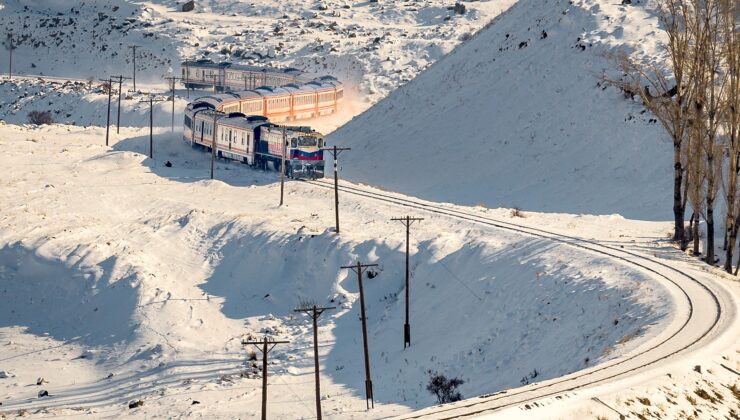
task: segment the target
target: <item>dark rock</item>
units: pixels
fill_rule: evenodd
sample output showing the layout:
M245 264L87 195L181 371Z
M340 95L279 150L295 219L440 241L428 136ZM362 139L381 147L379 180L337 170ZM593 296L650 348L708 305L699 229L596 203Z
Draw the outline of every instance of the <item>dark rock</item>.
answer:
M181 7L182 12L190 12L194 10L195 6L195 1L193 0L191 0L182 5L182 9Z
M44 390L40 390L42 391L39 391L38 396L39 398L48 397L49 395L48 391Z
M140 407L144 405L144 402L141 400L137 400L132 402L128 404L129 409L132 409Z

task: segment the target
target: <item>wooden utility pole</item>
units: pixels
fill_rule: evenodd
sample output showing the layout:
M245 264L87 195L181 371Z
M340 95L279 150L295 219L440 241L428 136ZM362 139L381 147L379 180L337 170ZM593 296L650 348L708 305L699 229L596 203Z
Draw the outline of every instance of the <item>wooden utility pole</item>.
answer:
M136 49L140 47L141 46L135 45L131 45L127 47L133 49L133 88L135 92L136 90L136 69L137 71L136 64Z
M7 37L9 44L8 49L9 47L9 61L8 76L9 80L12 80L12 55L14 47L13 42L13 32L11 31L7 33Z
M242 341L242 344L247 345L255 345L261 352L263 356L262 363L262 405L261 420L267 420L267 377L268 375L267 370L268 354L278 344L282 344L289 343L289 341L270 341L266 335L262 341Z
M217 128L216 124L219 116L225 115L224 113L216 110L213 110L213 127L211 151L211 157L210 178L214 180L214 175L215 163L217 152Z
M367 268L371 267L375 267L379 264L363 264L359 261L354 265L340 267L343 269L351 269L357 274L358 278L361 308L361 318L363 338L364 360L366 377L365 381L366 391L366 398L367 408L371 409L371 404L374 409L374 404L372 384L370 370L367 329L366 326L366 320L365 305L364 292L362 279L362 275Z
M409 300L410 272L410 268L409 261L410 263L409 252L410 226L416 221L421 221L425 219L421 218L416 218L408 216L401 218L392 218L391 221L399 221L403 223L406 228L406 259L405 282L405 313L404 336L404 349L411 344L410 333L410 322L409 318L410 306Z
M208 78L212 79L213 83L213 92L215 93L217 92L217 88L216 81L217 80L219 76L216 74L211 74L203 77L205 78L203 79Z
M285 168L285 163L286 157L285 155L287 151L287 138L286 129L285 125L282 128L282 146L281 157L281 173L280 196L280 206L282 206L284 202L284 190Z
M150 127L149 158L153 158L153 102L163 102L165 99L159 99L155 100L153 95L149 95L149 100L143 102L149 102L150 112Z
M118 96L117 125L117 134L120 133L120 125L121 107L122 85L122 81L125 79L131 79L126 77L125 78L122 74L117 76L111 76L111 78L116 78L118 79L117 83L119 84Z
M322 420L322 414L320 402L320 386L319 363L318 349L317 322L318 317L326 310L335 309L335 307L318 307L315 305L309 308L299 308L294 310L294 312L302 312L307 314L312 317L313 327L314 356L315 370L315 384L316 396L315 394L316 403L317 419Z
M112 78L110 78L106 80L100 80L103 82L108 83L108 97L107 110L106 131L106 146L110 145L109 144L109 133L110 117L110 113L112 94Z
M190 87L189 78L190 70L188 65L186 64L184 67L185 73L185 77L183 80L183 82L186 88L187 96L188 100L190 97Z
M174 132L175 116L175 85L177 80L183 80L182 78L178 77L170 76L172 77L166 77L164 78L170 82L171 90L172 113L171 126L171 131Z
M348 151L352 148L338 148L336 145L330 148L323 148L320 150L329 151L333 156L334 180L335 202L335 230L338 235L340 231L339 217L339 213L338 184L338 156L344 151Z

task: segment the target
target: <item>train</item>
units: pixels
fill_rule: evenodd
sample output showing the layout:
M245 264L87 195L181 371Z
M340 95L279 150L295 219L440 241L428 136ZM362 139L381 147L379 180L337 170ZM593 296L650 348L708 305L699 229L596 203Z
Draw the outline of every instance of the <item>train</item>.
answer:
M249 115L239 112L223 113L216 110L210 102L194 101L187 106L184 118L183 140L195 147L202 147L213 151L214 145L216 157L236 160L257 168L281 170L284 161L286 177L299 179L315 179L324 177L324 140L322 134L306 126L283 126L275 124L263 115Z
M295 68L275 68L233 64L229 62L217 62L207 59L187 60L181 63L181 79L185 86L192 89L204 89L213 88L218 92L230 90L247 90L254 89L260 86L281 86L292 83L301 84L311 81L316 78L306 74Z
M214 87L214 94L199 99L203 101L208 101L219 111L227 113L241 113L247 115L261 115L274 122L291 121L314 118L337 113L344 96L344 85L333 76L311 77L295 69L283 69L263 68L225 63L215 63L209 60L197 60L182 62L182 82L189 88L197 88Z

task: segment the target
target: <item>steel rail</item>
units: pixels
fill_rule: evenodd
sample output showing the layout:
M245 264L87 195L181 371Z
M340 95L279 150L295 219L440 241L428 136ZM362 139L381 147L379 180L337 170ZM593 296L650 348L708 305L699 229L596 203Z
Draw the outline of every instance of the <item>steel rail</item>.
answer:
M546 381L540 385L527 387L514 392L504 391L489 395L478 396L478 400L472 401L476 397L434 410L426 407L425 412L400 417L404 419L415 419L449 412L452 417L437 417L444 419L476 415L518 405L597 384L652 365L682 352L703 340L717 325L721 319L722 309L718 296L706 285L692 276L676 268L645 256L590 240L552 232L543 229L528 227L484 216L408 198L396 197L386 193L371 191L352 186L340 185L339 189L346 193L373 199L472 222L496 228L549 240L611 257L653 273L673 284L687 299L689 306L689 315L680 328L659 343L632 355L606 363L591 369L583 370L581 374L575 372L566 376ZM686 290L675 281L654 269L622 255L649 262L676 273L697 284L712 297L716 310L713 322L698 338L672 352L629 369L617 372L609 376L545 394L541 394L522 400L490 406L480 407L471 412L455 414L450 412L463 410L478 406L489 405L501 399L530 393L581 379L590 375L618 366L654 351L672 340L686 328L694 315L694 304ZM334 187L322 181L302 180L307 183L325 188Z

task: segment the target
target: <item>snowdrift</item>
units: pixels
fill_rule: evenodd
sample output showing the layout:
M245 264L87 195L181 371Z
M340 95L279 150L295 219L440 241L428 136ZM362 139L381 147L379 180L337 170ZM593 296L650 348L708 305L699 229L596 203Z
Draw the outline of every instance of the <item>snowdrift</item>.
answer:
M639 104L625 99L616 89L603 87L599 76L613 67L603 54L619 47L629 49L640 43L640 49L652 54L660 37L656 19L644 5L619 5L612 1L521 0L475 36L397 91L332 134L328 142L352 147L352 152L342 156L342 177L437 201L515 207L539 211L602 214L618 213L631 218L662 220L670 218L671 170L671 147L661 130Z

